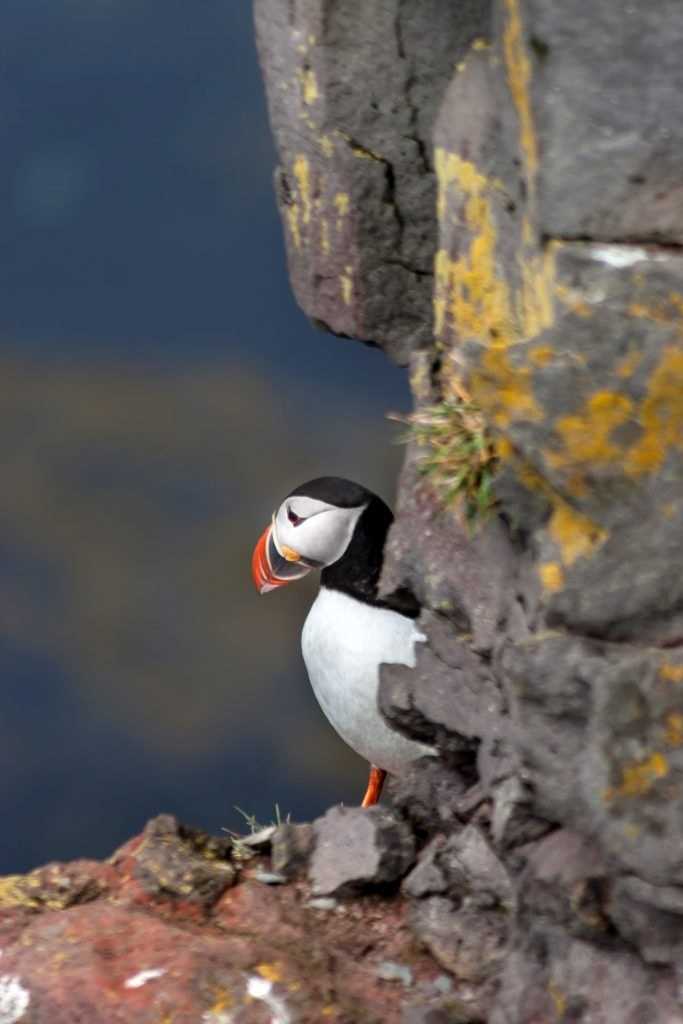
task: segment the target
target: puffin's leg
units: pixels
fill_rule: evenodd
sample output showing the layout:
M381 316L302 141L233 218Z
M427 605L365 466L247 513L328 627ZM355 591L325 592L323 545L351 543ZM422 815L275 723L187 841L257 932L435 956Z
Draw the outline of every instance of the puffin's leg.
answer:
M364 808L377 804L380 798L387 772L371 764L367 788L361 805Z

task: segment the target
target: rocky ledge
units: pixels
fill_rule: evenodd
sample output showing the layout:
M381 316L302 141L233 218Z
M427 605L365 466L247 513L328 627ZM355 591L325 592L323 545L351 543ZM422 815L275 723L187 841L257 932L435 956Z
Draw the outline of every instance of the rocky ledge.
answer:
M0 879L0 1024L117 1024L311 1024L315 1022L432 1024L481 1019L470 981L500 944L510 887L502 868L476 824L463 829L457 842L438 834L419 853L410 827L396 810L334 807L312 825L284 824L241 837L213 838L164 814L148 823L144 831L103 862L87 860L51 864L30 873ZM466 903L471 872L486 882L488 897L480 913L453 917L453 905Z

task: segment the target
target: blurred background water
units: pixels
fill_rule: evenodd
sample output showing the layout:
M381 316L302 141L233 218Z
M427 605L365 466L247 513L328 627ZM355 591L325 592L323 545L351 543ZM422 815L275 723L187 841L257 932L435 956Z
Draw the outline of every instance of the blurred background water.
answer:
M243 826L235 804L268 822L278 807L298 819L314 817L331 801L358 802L365 781L366 767L336 738L314 702L299 653L300 629L317 584L311 579L259 599L248 575L251 548L280 498L301 481L327 472L356 478L392 501L401 452L384 412L409 407L406 378L377 352L316 332L294 304L287 279L281 232L271 188L273 153L253 40L250 3L229 0L3 0L0 10L0 400L2 471L0 510L0 872L23 870L51 859L106 855L160 810L215 831Z

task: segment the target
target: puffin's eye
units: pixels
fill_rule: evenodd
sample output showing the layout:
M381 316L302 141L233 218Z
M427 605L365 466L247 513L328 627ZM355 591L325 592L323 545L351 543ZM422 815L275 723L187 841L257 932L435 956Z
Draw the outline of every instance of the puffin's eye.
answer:
M289 505L287 508L287 516L289 521L293 526L297 526L303 522L303 518L297 515Z

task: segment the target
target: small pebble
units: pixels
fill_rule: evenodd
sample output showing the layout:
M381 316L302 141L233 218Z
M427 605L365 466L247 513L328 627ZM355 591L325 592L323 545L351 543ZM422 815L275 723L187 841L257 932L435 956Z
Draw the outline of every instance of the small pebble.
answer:
M406 989L413 985L413 975L410 967L391 961L382 961L378 966L376 970L377 977L386 981L400 981Z
M288 880L283 874L263 871L258 871L253 876L255 880L263 884L272 886L285 884Z
M313 898L307 901L306 906L312 909L323 911L331 911L336 909L338 904L337 900L331 897L316 897L318 898Z
M438 993L442 995L447 995L453 990L453 983L451 978L444 974L439 974L432 982L432 988Z

